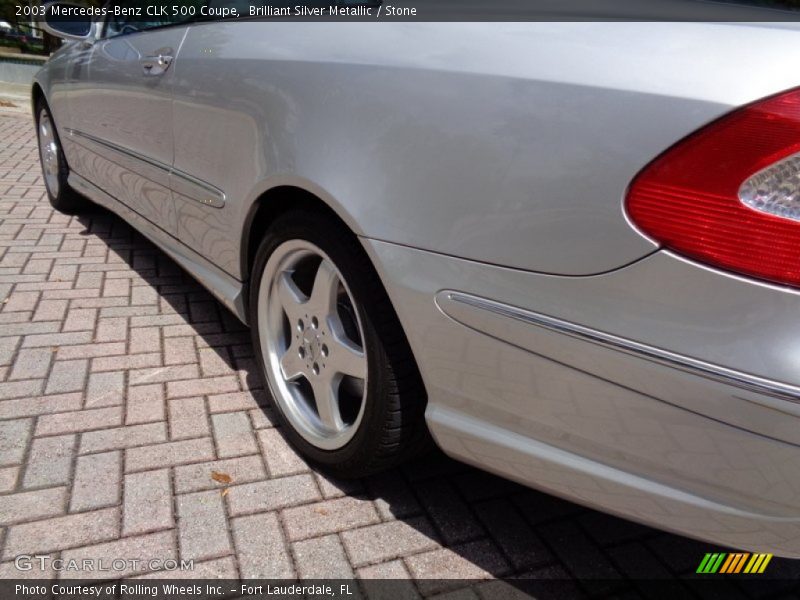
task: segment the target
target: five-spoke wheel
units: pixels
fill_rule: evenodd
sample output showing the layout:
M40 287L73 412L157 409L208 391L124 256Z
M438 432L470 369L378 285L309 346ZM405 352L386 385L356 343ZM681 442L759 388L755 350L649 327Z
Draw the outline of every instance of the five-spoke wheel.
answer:
M271 379L277 383L281 407L298 432L312 444L322 449L337 449L350 440L362 417L368 372L367 359L363 347L363 332L351 293L341 274L322 250L308 241L292 240L279 245L267 261L259 296L259 312L267 317L259 323L259 334L265 347Z
M332 216L301 210L283 214L270 225L255 256L250 287L249 317L256 352L283 432L305 457L340 476L359 476L385 469L427 448L429 439L423 418L425 399L421 379L394 310L358 239Z
M36 122L39 153L45 187L50 202L55 209L64 212L75 212L85 207L87 201L72 190L68 183L69 169L60 142L56 126L49 108L43 100L39 100L36 110Z

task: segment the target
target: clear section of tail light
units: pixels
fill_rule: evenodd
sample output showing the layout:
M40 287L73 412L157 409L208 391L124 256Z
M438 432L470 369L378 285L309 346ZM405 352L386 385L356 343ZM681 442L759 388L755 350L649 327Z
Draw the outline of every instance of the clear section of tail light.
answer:
M800 221L800 154L795 154L779 161L758 172L746 180L739 189L739 199L747 206L755 210L782 218Z

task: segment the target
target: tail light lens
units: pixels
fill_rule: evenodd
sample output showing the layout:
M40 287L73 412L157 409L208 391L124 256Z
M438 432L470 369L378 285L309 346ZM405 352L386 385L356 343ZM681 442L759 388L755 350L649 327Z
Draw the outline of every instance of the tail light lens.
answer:
M705 263L751 276L780 283L800 286L800 89L768 98L733 112L684 139L647 166L631 184L626 201L626 207L631 220L645 233L670 250Z

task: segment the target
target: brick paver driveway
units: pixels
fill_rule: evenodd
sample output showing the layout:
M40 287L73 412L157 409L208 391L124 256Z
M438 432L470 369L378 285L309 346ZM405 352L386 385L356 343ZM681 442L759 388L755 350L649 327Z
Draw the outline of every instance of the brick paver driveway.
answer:
M637 586L633 577L668 577L692 571L709 546L632 524L521 487L435 455L391 473L355 482L333 482L308 467L287 445L264 404L247 331L226 310L166 256L115 216L100 209L76 218L55 213L47 202L40 174L32 125L27 115L0 114L0 491L1 578L18 577L13 558L21 554L44 554L62 558L182 558L195 560L195 577L412 577L416 591L426 596L442 589L437 577L494 577L518 575L569 580L575 591L623 592ZM672 581L676 594L687 583ZM64 577L86 573L47 573Z

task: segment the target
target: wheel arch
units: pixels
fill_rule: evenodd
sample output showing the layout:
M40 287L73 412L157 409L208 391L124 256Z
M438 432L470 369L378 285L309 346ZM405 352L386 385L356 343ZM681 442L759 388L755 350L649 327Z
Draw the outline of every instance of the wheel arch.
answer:
M280 184L272 187L261 193L251 204L244 222L240 251L240 270L243 280L249 281L256 253L266 230L277 217L291 210L303 210L326 215L334 220L353 235L357 237L360 233L349 215L341 215L343 211L334 209L331 202L323 200L322 195L295 184Z
M40 102L44 101L46 104L46 98L43 90L41 86L38 81L34 81L31 90L31 109L34 119L38 119L37 108Z

